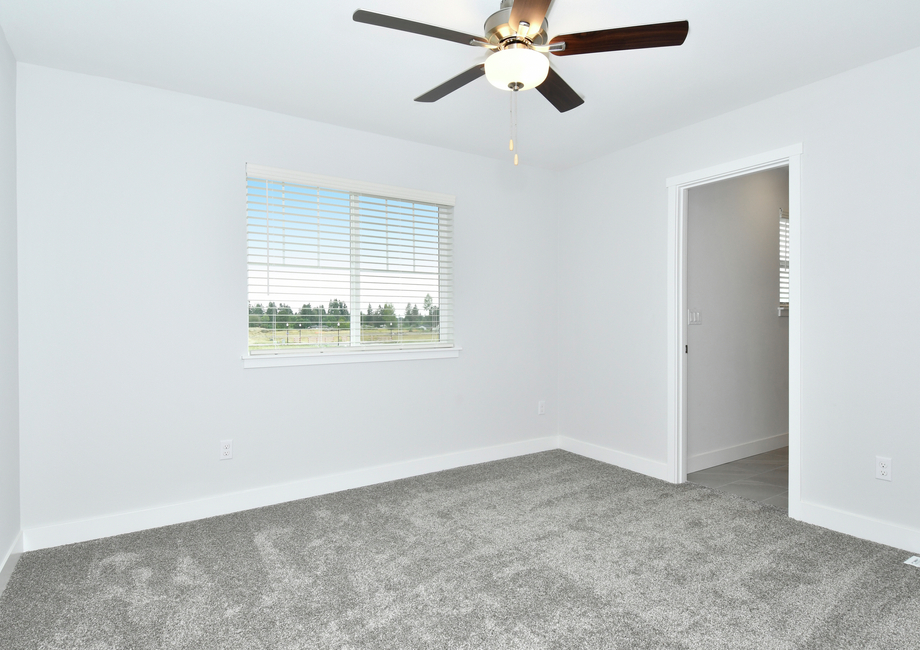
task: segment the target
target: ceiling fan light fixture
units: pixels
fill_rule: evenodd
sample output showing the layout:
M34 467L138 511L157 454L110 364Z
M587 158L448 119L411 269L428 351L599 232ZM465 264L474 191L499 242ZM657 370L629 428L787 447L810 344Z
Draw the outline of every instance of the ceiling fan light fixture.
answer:
M542 83L547 77L549 70L549 62L547 57L543 54L526 47L510 47L491 54L485 62L485 73L488 80L492 85L500 89L510 91L515 85L521 84L516 90L525 90L534 88Z

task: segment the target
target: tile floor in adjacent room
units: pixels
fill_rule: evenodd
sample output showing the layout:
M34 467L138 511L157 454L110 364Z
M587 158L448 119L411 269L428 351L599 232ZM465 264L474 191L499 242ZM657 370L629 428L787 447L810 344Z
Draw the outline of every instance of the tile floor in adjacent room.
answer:
M733 494L767 504L788 512L788 447L779 449L688 474L687 478L688 482L706 486L719 491Z

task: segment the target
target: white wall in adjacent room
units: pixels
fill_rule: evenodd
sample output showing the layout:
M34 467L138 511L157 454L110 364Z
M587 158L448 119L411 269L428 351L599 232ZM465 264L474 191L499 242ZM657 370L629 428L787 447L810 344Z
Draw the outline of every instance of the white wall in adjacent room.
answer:
M0 31L0 306L0 413L0 571L20 532L19 378L18 331L17 231L16 116L16 62L2 31ZM2 574L0 574L0 590L2 590Z
M785 446L788 432L789 382L789 317L779 317L779 210L788 210L788 170L785 166L689 189L687 224L687 307L700 315L699 323L687 327L687 463L690 472L710 467Z
M19 65L21 395L23 528L31 529L161 506L392 463L555 435L555 320L547 315L556 301L554 205L523 208L553 180L546 172L243 107L120 82L27 65ZM302 367L242 369L246 338L245 169L246 162L455 195L455 308L460 358ZM233 438L234 459L218 462L218 441ZM547 400L547 415L535 414L539 399Z
M920 170L920 99L920 50L912 50L663 136L569 171L561 180L570 188L569 221L577 219L578 228L560 228L560 299L566 303L589 306L589 335L570 338L560 359L560 433L664 464L667 450L667 324L668 208L666 179L802 142L801 257L798 261L801 280L801 401L802 497L807 518L858 533L885 531L901 534L920 550L920 513L915 504L920 489L920 399L920 337L916 336L920 312L917 187ZM885 483L874 478L875 455L893 458L893 480Z

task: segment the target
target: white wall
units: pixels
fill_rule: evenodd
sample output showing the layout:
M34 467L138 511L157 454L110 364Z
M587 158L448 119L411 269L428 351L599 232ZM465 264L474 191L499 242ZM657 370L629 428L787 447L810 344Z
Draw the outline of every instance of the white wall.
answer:
M687 302L689 309L699 312L701 322L687 327L688 354L687 359L687 465L689 473L781 447L788 443L789 379L789 317L779 317L779 209L789 209L789 169L782 167L695 187L689 190L687 229Z
M667 178L799 142L804 143L802 239L802 512L805 519L864 536L909 541L920 551L920 515L911 502L920 489L920 452L915 443L920 417L920 343L915 334L920 305L915 183L920 174L920 99L920 50L915 50L643 143L558 175L227 104L111 81L20 64L18 78L20 390L22 521L28 531L139 510L138 527L152 508L378 465L560 435L655 473L665 465L667 442ZM456 261L459 359L253 370L242 370L245 294L242 164L249 162L456 194ZM510 336L484 315L497 304L512 306L523 327ZM874 480L874 455L892 456L894 482ZM234 460L216 462L216 443L223 437L235 438ZM536 399L547 399L548 415L535 416ZM548 306L556 305L558 324L544 319ZM573 310L585 316L575 327L568 317ZM549 198L531 208L532 195Z
M542 196L552 176L541 171L200 98L29 65L19 65L19 156L22 482L23 524L29 546L30 531L65 526L32 547L94 535L104 527L66 528L67 524L387 464L536 439L555 440L555 322L545 316L556 300L554 205L531 205L530 196ZM464 349L457 359L243 370L241 362L246 340L245 194L244 163L249 162L455 195L455 295L457 343ZM217 461L218 440L234 439L234 460ZM547 416L536 416L537 400L547 399ZM132 527L165 522L141 516Z
M0 592L5 584L7 576L7 559L15 550L20 532L19 389L17 268L16 115L16 61L0 29L0 305L4 306L0 312Z
M566 219L578 221L578 228L560 228L560 297L567 304L590 306L591 336L570 337L560 358L560 434L664 464L667 445L667 178L803 142L801 247L802 467L803 518L849 532L920 548L920 510L915 506L920 487L920 447L916 443L920 421L920 338L916 335L920 310L917 196L920 156L920 62L919 48L649 141L571 170L561 180L571 193ZM893 482L874 480L875 455L893 457Z

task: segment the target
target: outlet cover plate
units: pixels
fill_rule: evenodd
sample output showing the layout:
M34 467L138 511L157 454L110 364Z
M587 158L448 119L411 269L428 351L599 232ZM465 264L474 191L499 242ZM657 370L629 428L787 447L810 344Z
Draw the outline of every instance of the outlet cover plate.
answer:
M891 481L892 479L892 463L891 458L876 456L876 472L875 477L880 480Z
M233 455L232 440L221 440L220 443L219 459L222 460L231 459Z

